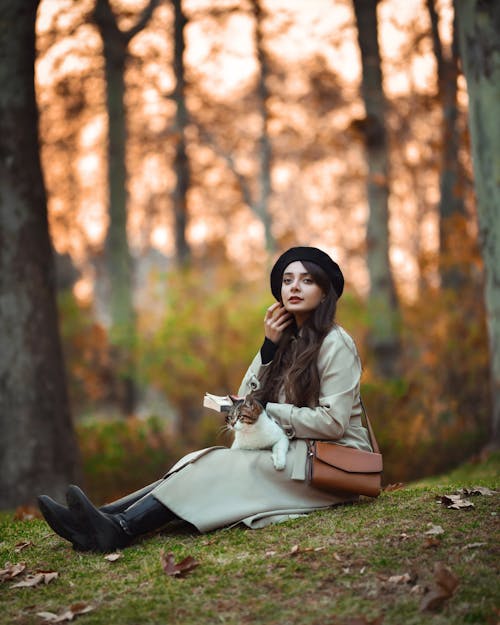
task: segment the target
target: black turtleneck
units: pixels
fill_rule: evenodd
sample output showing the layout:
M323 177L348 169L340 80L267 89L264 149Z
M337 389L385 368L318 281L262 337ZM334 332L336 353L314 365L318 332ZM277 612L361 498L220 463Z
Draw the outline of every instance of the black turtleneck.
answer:
M278 345L266 337L262 345L260 350L261 360L263 365L269 364L273 359L278 347Z

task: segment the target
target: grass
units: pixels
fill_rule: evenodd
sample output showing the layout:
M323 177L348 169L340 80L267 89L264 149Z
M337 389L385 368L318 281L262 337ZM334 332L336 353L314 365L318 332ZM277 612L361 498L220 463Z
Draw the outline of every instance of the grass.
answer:
M100 554L75 553L67 542L54 535L41 519L17 521L9 514L0 514L0 569L9 563L25 562L29 571L56 571L60 574L54 581L31 588L12 588L23 575L0 585L0 624L23 625L44 623L38 612L59 613L80 601L94 609L78 617L82 625L224 624L307 625L333 624L434 625L497 624L500 614L498 574L498 495L469 497L475 507L467 510L446 509L435 497L452 492L459 488L480 485L498 490L499 454L481 463L466 465L449 474L383 493L376 501L366 499L352 506L340 507L256 531L236 527L200 536L180 525L122 551L121 559L110 563ZM425 591L435 585L434 566L442 562L460 582L453 595L434 612L419 610ZM160 551L173 552L177 561L191 555L200 565L182 578L168 577L161 568ZM426 534L431 524L441 526L445 533L433 538ZM17 543L30 540L33 544L16 553ZM398 582L389 578L409 574Z

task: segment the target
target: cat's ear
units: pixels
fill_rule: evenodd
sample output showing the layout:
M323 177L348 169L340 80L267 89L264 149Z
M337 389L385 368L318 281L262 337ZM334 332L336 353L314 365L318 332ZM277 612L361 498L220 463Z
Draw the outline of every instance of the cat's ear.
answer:
M263 405L262 404L254 395L250 394L246 397L247 404L248 403L251 405L257 406L261 409L263 409Z

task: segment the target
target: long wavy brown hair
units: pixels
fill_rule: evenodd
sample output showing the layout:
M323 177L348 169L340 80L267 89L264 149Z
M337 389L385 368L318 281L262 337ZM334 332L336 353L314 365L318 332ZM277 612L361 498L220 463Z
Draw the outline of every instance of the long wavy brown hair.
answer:
M301 407L318 405L320 386L320 380L317 365L317 358L323 340L335 324L335 316L338 297L325 271L314 263L307 261L301 261L314 281L322 290L325 295L324 299L303 323L299 331L295 322L286 328L282 336L276 353L264 376L260 389L252 394L262 403L278 401L280 390L284 390L286 402Z

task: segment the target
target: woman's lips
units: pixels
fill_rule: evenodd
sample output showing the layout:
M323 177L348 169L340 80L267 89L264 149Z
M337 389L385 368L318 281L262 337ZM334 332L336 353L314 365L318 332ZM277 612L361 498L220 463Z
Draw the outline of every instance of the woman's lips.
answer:
M302 301L302 298L296 297L292 297L288 299L289 303L297 303Z

